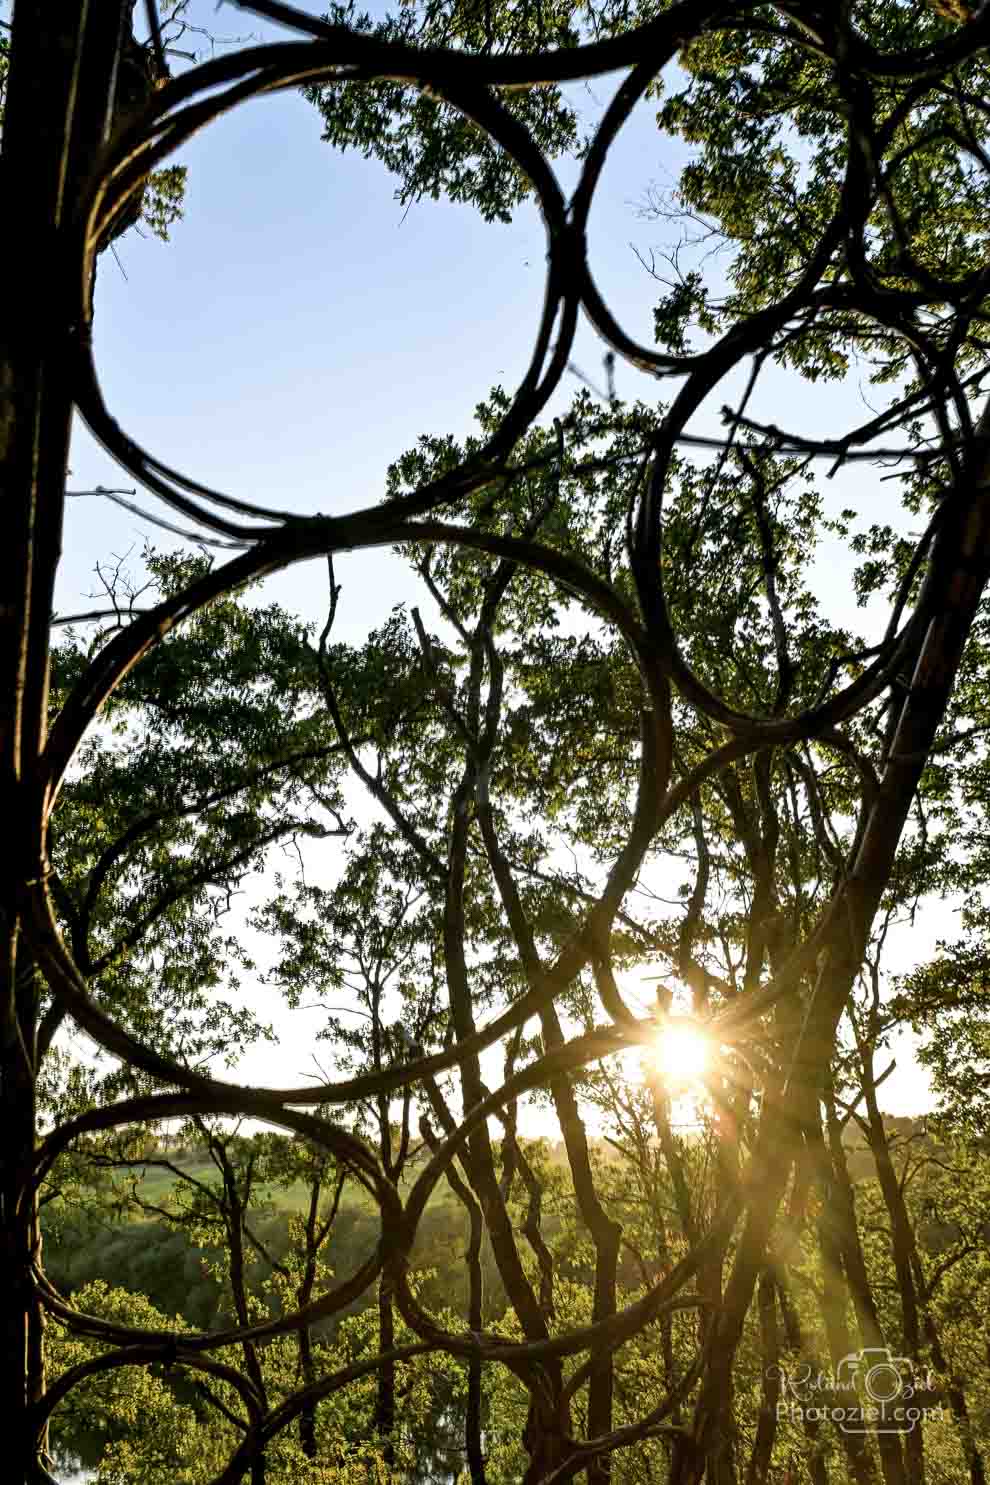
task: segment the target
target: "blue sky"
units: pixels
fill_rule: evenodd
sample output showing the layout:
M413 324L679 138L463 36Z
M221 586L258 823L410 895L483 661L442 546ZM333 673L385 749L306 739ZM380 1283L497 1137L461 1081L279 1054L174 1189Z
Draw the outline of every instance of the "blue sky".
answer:
M542 304L546 239L536 205L524 203L509 226L487 225L472 207L423 200L405 211L395 199L395 180L377 163L324 145L318 112L296 93L250 102L191 141L176 158L189 169L186 211L167 246L131 231L99 265L95 335L106 400L120 423L146 447L200 479L249 498L308 512L336 512L378 499L387 465L426 432L466 432L476 406L497 382L511 390L524 373ZM628 125L603 180L593 226L596 272L627 327L650 341L652 294L629 243L646 250L657 241L657 228L638 219L635 208L650 182L669 170L649 106ZM86 588L92 565L138 526L109 508L72 509L63 578L63 599ZM72 489L119 483L109 460L80 429L72 448ZM341 619L359 624L401 579L376 555L344 562L369 571L361 580L361 616L351 607ZM273 591L291 592L294 601L322 602L322 577L312 563L304 574L274 580ZM600 383L603 348L586 329L575 351L575 362ZM574 94L589 120L597 116L616 84L609 78ZM216 18L206 6L203 21L221 33L246 34L245 19L228 7ZM623 368L618 391L655 394L655 383ZM251 33L281 39L283 33L251 23ZM579 383L569 376L561 397L568 400Z
M497 382L511 390L525 369L542 302L545 238L536 206L521 205L510 226L488 225L472 207L420 201L406 213L394 198L395 182L378 163L334 152L320 140L321 118L299 95L285 94L247 104L188 144L177 157L189 170L185 214L167 245L131 232L99 263L96 324L97 358L109 407L126 430L157 455L192 476L246 498L306 512L339 512L380 498L386 467L425 432L465 434L475 406ZM648 103L633 115L610 154L590 224L590 258L599 286L625 329L649 344L657 289L634 256L663 244L666 229L637 212L652 182L670 183L684 158L684 146L660 137ZM133 549L135 566L144 538L171 543L106 501L70 501L58 606L72 612L92 585L94 564ZM405 569L386 552L344 556L337 567L344 591L338 634L356 641L415 589ZM783 424L827 434L865 411L856 388L796 388L780 378L769 383L762 410ZM308 618L321 617L326 587L322 563L311 563L269 580L263 593ZM132 485L81 427L72 442L70 490ZM830 491L836 505L854 499L868 521L890 516L894 491L869 471ZM834 549L816 567L815 585L832 611L852 617L847 561ZM258 1080L297 1081L304 1045L293 1033L280 1054L253 1054L245 1070ZM200 5L195 18L217 34L282 39L284 34L228 8ZM905 1045L902 1072L886 1086L889 1107L916 1110L922 1091ZM894 950L898 961L926 955L947 919L934 912ZM619 81L610 76L572 93L589 125L599 116ZM585 326L574 350L574 362L600 384L603 347ZM619 364L616 389L623 398L657 398L657 383ZM711 429L731 389L722 387L697 425ZM567 402L578 384L569 377L557 401ZM576 177L573 163L559 169L564 186Z
M537 207L524 202L509 226L486 224L474 207L422 200L405 211L395 199L395 181L379 163L322 144L320 116L300 95L289 93L250 102L198 135L175 158L189 170L185 215L167 245L132 231L99 264L95 329L97 358L109 407L126 430L164 460L208 483L250 499L305 512L338 512L379 498L387 465L426 432L462 435L471 427L474 408L497 382L511 391L525 371L542 303L546 241ZM638 108L610 151L590 221L589 252L596 281L625 330L652 344L652 310L660 291L637 260L669 241L670 229L638 211L652 183L672 184L686 156L686 146L658 134L653 103ZM140 523L110 506L86 501L71 506L59 603L64 608L87 588L94 562L141 535ZM768 417L827 433L841 427L855 389L818 386L810 403L807 389L770 373L761 408ZM402 579L381 553L342 559L363 573L341 622L364 626ZM80 426L73 442L70 489L121 484L111 461ZM218 35L283 40L285 33L234 10L194 1L192 15ZM271 589L319 613L324 592L320 563L271 580ZM569 90L587 129L599 118L620 79L616 74ZM619 363L616 390L625 399L669 397L674 389ZM603 345L585 324L574 349L573 362L601 386ZM717 388L695 426L715 432L719 405L731 398L737 379ZM567 404L580 382L568 375L549 413ZM578 178L574 161L555 166L565 190ZM889 505L889 487L875 487L868 503L881 511ZM829 572L829 601L844 604L833 565Z

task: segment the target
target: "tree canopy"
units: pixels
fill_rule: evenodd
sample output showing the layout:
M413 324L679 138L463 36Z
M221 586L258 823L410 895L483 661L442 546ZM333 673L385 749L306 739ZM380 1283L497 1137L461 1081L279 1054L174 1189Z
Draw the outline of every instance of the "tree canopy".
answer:
M0 1165L5 1260L0 1385L16 1480L45 1479L49 1421L96 1414L106 1421L105 1481L346 1481L413 1471L417 1437L441 1458L453 1432L466 1479L731 1485L769 1481L985 1482L990 1376L973 1338L987 1256L986 757L990 551L986 343L990 12L876 0L836 4L406 5L378 20L338 7L322 20L270 0L239 7L285 26L293 39L218 55L170 78L155 5L142 49L126 4L14 12L2 153L5 191L22 213L7 248L9 283L47 287L14 297L0 335L0 448L9 529L3 564L4 967L0 1091L8 1134ZM381 499L333 517L266 508L183 475L122 430L103 398L91 337L97 256L147 208L149 178L177 200L176 149L246 99L301 87L322 115L327 142L380 157L406 203L426 194L471 203L493 227L532 194L547 226L546 296L530 365L516 389L492 388L470 429L430 430L384 474ZM105 574L109 608L51 625L72 409L143 490L146 511L190 550L146 553L139 593L120 569ZM597 289L586 229L610 147L641 105L689 149L675 188L650 200L667 248L642 279L655 339L638 344ZM208 1324L98 1275L66 1294L45 1270L42 1229L58 1252L109 1211L178 1235L211 1287ZM321 1077L289 1089L236 1082L239 1051L270 1029L240 997L240 982L259 975L293 1009L317 1007ZM392 608L362 643L341 639L337 553L394 548L418 579L420 602ZM889 1038L907 1024L923 1035L941 1111L929 1128L897 1128L881 1111ZM961 904L960 939L891 984L883 957L899 922L948 896ZM314 626L264 601L262 579L310 558L326 565L326 621ZM604 339L606 390L563 394L580 317ZM589 78L614 91L587 139L570 84ZM625 363L660 383L654 396L620 400L614 370ZM822 591L821 569L840 551L850 587L842 610ZM125 107L120 66L138 47L148 88ZM578 184L565 199L551 162L577 156ZM96 1043L96 1062L74 1058L68 1027ZM530 1132L534 1106L559 1133L552 1147ZM866 379L869 415L849 396L823 397ZM848 419L823 429L819 404Z

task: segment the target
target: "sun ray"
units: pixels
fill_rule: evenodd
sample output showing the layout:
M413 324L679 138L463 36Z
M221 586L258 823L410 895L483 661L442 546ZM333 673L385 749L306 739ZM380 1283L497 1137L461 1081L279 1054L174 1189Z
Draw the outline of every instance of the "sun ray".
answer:
M696 1026L686 1021L671 1019L658 1031L653 1055L659 1070L668 1082L683 1086L702 1084L710 1063L711 1049L707 1035Z

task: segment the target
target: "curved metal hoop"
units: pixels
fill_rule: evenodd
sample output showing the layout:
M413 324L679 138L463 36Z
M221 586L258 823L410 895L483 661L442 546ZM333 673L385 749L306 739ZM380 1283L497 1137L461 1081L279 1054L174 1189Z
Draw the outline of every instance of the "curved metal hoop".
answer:
M813 739L840 755L861 784L864 805L848 873L817 925L772 976L712 1018L711 1033L727 1043L744 1038L759 1018L815 975L822 950L862 932L860 901L845 894L874 873L887 842L875 843L886 797L909 776L878 775L839 728L890 689L908 661L919 665L959 573L941 560L961 519L957 488L931 520L903 577L886 635L845 686L833 689L846 657L831 665L814 703L754 716L730 705L705 684L679 648L663 584L663 498L689 419L724 378L780 332L797 306L826 308L839 302L827 272L863 231L874 203L853 135L841 199L789 289L701 352L673 356L639 344L616 321L595 284L587 256L588 223L609 150L652 81L686 41L747 22L755 3L684 0L626 36L542 58L474 56L383 41L300 14L276 0L261 0L252 8L313 38L250 48L199 67L164 87L100 162L69 234L76 310L73 377L78 407L97 439L131 475L172 509L244 552L105 646L52 729L42 763L45 818L80 739L122 677L168 630L224 592L308 555L378 545L458 546L543 573L618 631L641 678L644 712L639 779L630 828L599 898L553 963L527 962L528 990L491 1022L440 1053L316 1088L270 1089L219 1083L161 1054L100 1008L60 934L42 862L29 893L31 943L59 1004L108 1052L150 1076L166 1091L84 1114L48 1136L38 1148L33 1191L74 1139L129 1123L205 1113L246 1115L288 1130L333 1156L375 1199L381 1224L376 1251L357 1271L291 1314L245 1328L177 1334L116 1325L76 1312L37 1274L38 1300L74 1330L119 1348L54 1385L36 1408L38 1430L74 1383L103 1370L177 1356L180 1364L224 1374L204 1353L284 1334L339 1312L377 1280L387 1283L418 1342L400 1350L404 1359L438 1349L469 1362L499 1362L524 1381L537 1405L552 1374L561 1412L594 1365L673 1307L702 1305L684 1286L759 1200L761 1174L774 1167L768 1148L697 1245L632 1304L559 1336L544 1323L523 1341L442 1327L414 1295L407 1276L412 1246L430 1194L486 1123L524 1093L644 1042L654 1027L630 1014L610 973L608 943L615 919L659 831L727 766L763 750ZM248 100L307 85L383 81L426 90L485 134L532 184L548 237L544 297L530 362L494 432L478 452L407 495L340 516L308 518L212 489L141 448L116 422L102 395L91 335L96 255L153 171L197 132ZM685 378L664 418L644 438L643 480L627 510L629 564L638 602L567 552L550 551L531 538L470 530L445 517L467 495L510 478L509 458L563 380L582 310L612 351L657 378ZM470 1105L461 1123L444 1138L404 1200L367 1147L346 1129L300 1111L299 1105L334 1105L408 1089L458 1066L548 1009L578 974L591 970L612 1023L553 1047ZM532 132L507 109L497 90L594 75L627 68L590 144L575 192L568 203ZM925 396L964 405L967 388L918 332L912 296L876 291L868 262L841 304L916 347L938 367ZM990 40L990 12L964 37L888 56L860 42L856 78L929 77ZM378 1363L346 1368L266 1415L250 1386L233 1380L251 1417L246 1439L220 1481L240 1479L254 1449L293 1419L301 1397L325 1397ZM714 741L703 762L673 781L672 691L697 711ZM753 424L763 454L800 452L844 459L865 434L809 446ZM645 1437L666 1415L662 1407L616 1437L596 1441L603 1451ZM816 987L807 1009L821 1039L834 1005ZM568 1439L573 1449L555 1477L562 1482L578 1471L588 1448ZM563 1387L560 1363L587 1352L589 1358ZM789 1081L781 1101L803 1110Z

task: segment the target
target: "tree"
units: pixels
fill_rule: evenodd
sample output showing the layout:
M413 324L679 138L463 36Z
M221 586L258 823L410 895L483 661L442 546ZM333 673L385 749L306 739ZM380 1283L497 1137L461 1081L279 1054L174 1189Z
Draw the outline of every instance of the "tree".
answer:
M16 9L3 143L5 190L23 212L8 249L8 282L46 284L44 296L15 296L0 345L4 482L10 539L3 558L5 941L0 1088L8 1132L0 1190L6 1246L1 1383L14 1479L36 1479L43 1421L73 1383L138 1362L217 1374L212 1353L305 1332L380 1281L415 1340L320 1377L320 1398L427 1351L455 1358L474 1378L503 1367L522 1391L526 1480L606 1479L632 1446L657 1439L670 1485L768 1479L786 1450L828 1479L826 1439L816 1427L779 1437L772 1384L782 1342L799 1351L808 1330L786 1280L813 1223L824 1263L821 1328L841 1363L851 1299L862 1346L882 1349L894 1323L879 1307L842 1148L842 1109L858 1095L889 1223L904 1343L922 1349L918 1296L932 1297L874 1108L876 1038L856 989L890 912L951 881L953 829L980 810L981 745L953 781L939 766L983 732L986 670L981 603L990 563L985 497L986 15L956 23L926 6L678 4L630 18L626 7L404 9L380 28L342 13L325 22L258 0L249 7L311 38L215 59L154 90L137 117L111 124L127 6ZM516 393L494 392L468 439L428 437L393 470L381 504L328 519L265 510L182 477L129 439L103 404L88 337L95 256L132 218L146 181L193 131L256 92L310 86L336 143L379 149L408 195L445 190L498 219L532 188L548 225L548 295L531 366ZM38 1271L36 1190L56 1160L82 1137L166 1118L247 1115L294 1132L373 1193L382 1213L380 1245L357 1272L280 1318L208 1335L88 1316L59 1299ZM395 863L385 897L417 880L428 906L415 938L443 990L443 1014L402 1057L302 1089L246 1088L203 1074L171 1028L151 1025L155 932L179 939L181 971L164 974L164 1004L195 1005L188 1036L201 1035L202 992L221 952L203 918L210 896L284 835L343 833L338 771L345 763L374 801ZM161 593L50 683L50 623L71 405L150 495L236 555L167 573ZM654 93L662 126L698 146L673 199L655 203L725 250L719 278L686 241L655 311L656 347L635 344L603 304L586 261L585 225L608 148L638 100ZM623 1115L643 1197L668 1182L678 1226L637 1290L621 1281L622 1201L590 1140L581 1100L602 1095L608 1060L668 1032L678 978L713 1053L705 1178L676 1140L659 1080ZM418 1221L442 1178L480 1215L509 1307L498 1326L461 1326L420 1302L407 1267ZM320 639L280 626L272 638L287 697L255 698L258 652L229 675L199 638L217 622L238 637L237 592L277 568L330 553L328 621ZM358 651L336 644L334 551L387 544L410 554L431 608L393 617ZM559 1121L590 1286L568 1293L541 1227L543 1184L517 1139L518 1099L539 1089ZM119 1098L89 1103L37 1141L37 1084L44 1034L67 1016L120 1063ZM669 406L580 397L548 427L538 422L566 370L579 308L620 356L676 384ZM757 417L764 375L835 381L865 363L882 409L829 438ZM407 1191L345 1120L309 1113L395 1096L435 1114L436 1152ZM823 615L809 586L808 555L825 532L859 544L861 594L886 602L890 621L871 646ZM810 471L820 458L842 470L893 460L904 490L897 527L852 534L855 512L829 515ZM576 137L562 84L620 69L624 77L585 151L579 187L565 203L546 159ZM260 1478L270 1443L315 1400L311 1389L273 1407L253 1381L242 1444L214 1479ZM203 750L187 761L169 732L102 762L95 721L127 702L128 687ZM923 1435L838 1439L852 1478L920 1479ZM45 1386L42 1311L112 1348ZM169 718L168 667L185 642L206 678L204 709ZM629 1355L647 1349L659 1329L658 1393L617 1425ZM748 366L745 389L720 438L692 426L727 376ZM648 957L671 992L655 1016L631 1005L622 974ZM341 972L332 913L305 940L304 971ZM747 1437L739 1399L753 1384L754 1326L762 1359L760 1425ZM681 903L664 912L663 860L688 867ZM842 1018L860 1033L858 1087L849 1095ZM501 1041L506 1076L489 1091L480 1054ZM231 776L206 784L229 737L243 738ZM141 793L146 767L167 795L163 821ZM450 1072L462 1097L457 1115L433 1080ZM281 926L291 950L303 921L295 905ZM263 719L290 717L288 750ZM259 703L257 734L235 713ZM476 1409L471 1469L482 1470ZM521 1234L513 1189L528 1193ZM129 880L112 872L134 845Z

